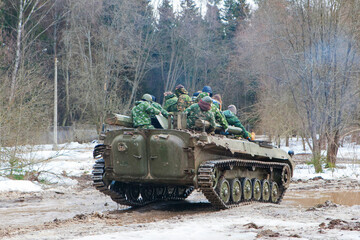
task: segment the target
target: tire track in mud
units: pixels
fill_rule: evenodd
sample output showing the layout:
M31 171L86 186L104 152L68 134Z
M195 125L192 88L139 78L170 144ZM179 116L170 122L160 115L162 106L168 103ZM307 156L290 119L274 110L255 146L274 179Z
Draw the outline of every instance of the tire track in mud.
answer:
M62 219L61 216L50 221L33 225L12 226L0 227L0 239L5 238L16 239L18 235L22 240L21 236L35 232L55 232L58 234L65 234L71 229L72 234L74 233L80 235L84 233L93 232L100 232L108 227L119 226L123 226L133 224L143 224L175 218L175 219L187 216L211 213L216 211L211 206L206 200L201 200L205 198L199 193L192 193L196 196L192 199L199 197L201 201L169 201L153 203L142 207L130 207L118 205L118 209L108 211L76 214L71 218ZM42 200L46 202L46 198Z

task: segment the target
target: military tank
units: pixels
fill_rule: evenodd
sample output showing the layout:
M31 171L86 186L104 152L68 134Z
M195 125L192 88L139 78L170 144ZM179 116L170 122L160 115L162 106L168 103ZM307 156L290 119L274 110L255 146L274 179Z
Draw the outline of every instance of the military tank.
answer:
M276 203L280 203L289 184L293 173L294 165L291 159L293 153L288 153L263 141L251 141L237 138L235 134L242 130L234 127L229 128L230 135L210 134L206 132L206 124L200 125L199 131L185 130L186 122L183 116L174 117L173 122L164 120L162 122L163 129L136 129L131 127L131 118L120 115L116 115L106 121L111 125L122 126L115 129L106 131L102 134L103 144L96 145L93 154L96 159L92 174L93 185L101 192L111 197L113 201L123 205L134 206L142 206L158 200L179 200L187 198L194 189L199 189L216 209L225 209L254 201Z

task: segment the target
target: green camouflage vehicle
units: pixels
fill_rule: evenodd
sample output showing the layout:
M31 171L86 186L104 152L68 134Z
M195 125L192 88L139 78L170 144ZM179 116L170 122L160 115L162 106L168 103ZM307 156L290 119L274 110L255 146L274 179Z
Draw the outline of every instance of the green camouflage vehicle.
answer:
M180 117L163 129L148 130L131 128L131 118L119 115L112 120L107 120L109 124L126 126L118 129L105 132L103 136L104 140L103 144L97 145L94 150L94 158L98 158L93 168L93 185L100 191L109 196L117 203L132 206L140 206L160 200L186 199L194 189L200 189L212 205L220 210L236 206L243 202L258 201L264 202L279 203L289 185L293 173L294 165L291 159L293 152L288 153L262 141L251 142L247 140L216 134L212 135L202 131L192 131L184 129L184 120ZM229 129L229 132L235 133L240 130L234 127ZM165 120L162 125L167 125Z

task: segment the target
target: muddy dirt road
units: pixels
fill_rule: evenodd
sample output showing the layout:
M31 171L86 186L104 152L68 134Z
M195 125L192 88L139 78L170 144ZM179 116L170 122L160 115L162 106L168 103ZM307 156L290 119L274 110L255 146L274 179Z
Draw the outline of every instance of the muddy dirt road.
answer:
M227 210L217 211L213 210L210 205L200 192L195 192L185 201L162 202L139 208L130 208L116 204L108 197L96 191L91 185L91 180L88 175L77 179L79 184L74 188L52 189L35 193L0 193L0 239L152 239L275 239L360 239L360 185L358 181L349 179L333 180L318 179L305 181L297 181L292 183L280 205L256 203Z

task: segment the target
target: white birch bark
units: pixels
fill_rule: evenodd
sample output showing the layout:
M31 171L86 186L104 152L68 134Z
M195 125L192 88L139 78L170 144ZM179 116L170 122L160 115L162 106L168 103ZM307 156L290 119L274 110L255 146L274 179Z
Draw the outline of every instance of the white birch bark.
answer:
M11 105L13 103L15 96L15 92L17 76L18 71L19 67L21 51L22 29L23 31L23 16L24 6L24 2L23 0L19 0L20 7L19 14L17 30L16 52L15 62L13 71L12 75L11 86L9 101L9 105Z

